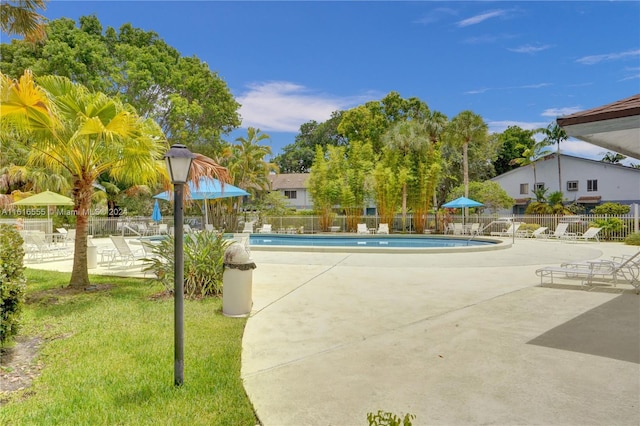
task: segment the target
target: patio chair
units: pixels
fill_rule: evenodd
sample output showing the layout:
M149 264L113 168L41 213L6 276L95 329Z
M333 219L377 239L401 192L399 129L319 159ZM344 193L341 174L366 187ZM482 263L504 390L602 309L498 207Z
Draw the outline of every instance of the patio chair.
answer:
M254 222L245 222L244 225L244 229L243 227L242 233L253 233L254 229Z
M30 260L42 261L46 258L64 257L70 255L71 251L66 246L53 244L48 242L47 241L44 233L38 232L28 232L23 235L25 254L27 259Z
M115 252L113 252L109 259L108 267L109 269L114 262L121 262L123 266L133 265L137 260L145 257L144 249L140 249L132 250L126 240L123 236L110 236L111 240L115 247Z
M160 223L159 225L158 223L157 231L159 235L165 234L168 235L169 233L168 224Z
M377 231L375 231L379 234L389 234L389 227L388 223L380 223Z
M582 278L581 286L592 285L594 278L599 277L603 279L611 278L615 288L619 277L635 288L636 294L640 294L640 250L633 255L613 260L602 260L565 263L558 267L550 266L536 270L536 275L540 276L542 286L545 277L549 277L552 285L554 277L559 275L565 278Z
M479 235L480 231L480 223L479 223L475 222L477 223L472 223L470 228L469 231L470 235L476 236L474 235Z
M531 238L545 238L545 234L548 229L548 227L539 227L539 228L533 231L531 235Z
M464 227L462 223L454 223L453 226L453 234L456 235L463 235L464 233Z
M368 234L370 233L368 228L367 227L366 223L358 223L357 226L357 234Z
M259 228L257 232L262 233L272 233L272 225L270 224L263 224L261 228Z
M514 235L517 231L521 224L522 223L516 222L515 222L510 225L508 229L501 231L495 232L491 232L490 236L509 237L510 237Z
M570 233L565 233L559 238L569 240L579 240L588 241L589 239L593 239L599 242L598 234L603 229L599 227L591 227L582 234Z
M554 232L550 234L542 234L541 233L540 238L555 239L560 239L567 231L569 225L570 224L565 222L563 223L559 223L556 228Z

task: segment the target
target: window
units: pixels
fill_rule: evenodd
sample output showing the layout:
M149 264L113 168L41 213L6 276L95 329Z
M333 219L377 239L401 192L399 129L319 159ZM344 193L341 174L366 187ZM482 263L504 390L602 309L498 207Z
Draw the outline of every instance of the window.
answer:
M598 181L596 180L587 180L587 191L589 192L593 192L598 191Z
M534 187L536 191L537 190L543 190L545 189L545 185L542 181L541 183L535 183Z
M285 190L284 193L285 197L289 199L296 199L297 197L297 191L291 191Z
M567 181L567 191L577 191L578 189L578 181Z
M525 195L529 193L529 184L527 183L523 183L525 184L520 184L520 194L525 194Z

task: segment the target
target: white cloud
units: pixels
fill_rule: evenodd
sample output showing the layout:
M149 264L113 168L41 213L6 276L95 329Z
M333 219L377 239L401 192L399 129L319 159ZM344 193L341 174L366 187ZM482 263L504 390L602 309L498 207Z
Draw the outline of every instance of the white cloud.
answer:
M639 49L622 52L587 56L577 59L576 62L581 63L587 65L591 65L599 63L605 61L610 61L622 59L635 56L640 56L640 49Z
M503 16L508 12L502 9L497 9L499 10L490 11L468 18L461 21L457 22L457 27L464 27L472 25L478 24L488 19Z
M535 84L524 85L518 86L496 87L492 88L488 88L476 89L464 92L466 94L480 94L485 93L489 91L510 90L519 89L536 89L551 86L551 83L537 83Z
M414 23L423 24L429 24L437 22L446 17L451 15L455 15L458 13L454 9L446 8L437 8L434 9L424 16L414 21Z
M556 108L550 108L543 111L541 115L545 117L557 117L569 115L577 112L582 110L584 108L577 106L572 107Z
M237 96L238 101L241 105L240 113L243 120L242 128L253 127L259 128L263 131L290 132L298 132L301 125L311 120L322 122L329 119L332 112L349 108L368 98L368 96L345 98L315 92L301 85L289 82L277 81L255 83L248 85L246 91Z
M529 45L525 45L515 48L508 48L507 50L517 53L535 53L546 50L552 47L551 45L541 45L537 46L531 45L527 44Z

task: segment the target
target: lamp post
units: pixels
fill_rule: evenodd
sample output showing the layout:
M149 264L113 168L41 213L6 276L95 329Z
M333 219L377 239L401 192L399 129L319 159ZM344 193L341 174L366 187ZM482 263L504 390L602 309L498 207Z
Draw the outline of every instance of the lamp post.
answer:
M165 155L166 164L174 189L174 316L174 386L181 386L184 381L184 312L184 238L183 223L184 219L183 204L184 184L187 182L192 161L195 156L188 149L185 145L175 143Z

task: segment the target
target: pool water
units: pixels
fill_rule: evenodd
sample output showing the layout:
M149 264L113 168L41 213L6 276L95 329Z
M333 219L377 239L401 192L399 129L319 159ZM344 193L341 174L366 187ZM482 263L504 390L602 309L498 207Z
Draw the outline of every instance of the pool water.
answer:
M312 247L346 247L387 248L431 248L454 247L481 246L494 245L493 241L474 240L442 237L419 236L407 237L390 235L386 236L318 236L296 235L278 235L270 234L266 235L254 234L250 234L250 246L289 246Z

